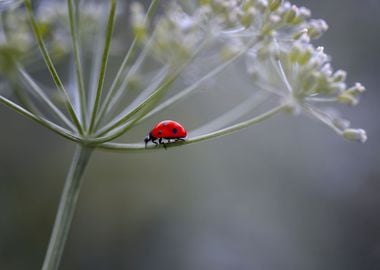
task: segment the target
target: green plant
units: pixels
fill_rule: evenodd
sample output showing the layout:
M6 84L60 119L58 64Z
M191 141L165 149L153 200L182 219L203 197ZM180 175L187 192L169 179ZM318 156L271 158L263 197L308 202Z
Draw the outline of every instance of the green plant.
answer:
M2 31L7 41L0 47L0 70L4 79L3 89L8 87L13 90L0 96L0 102L78 145L67 176L43 269L57 269L60 261L82 183L82 177L92 152L99 149L114 151L140 151L161 150L161 147L149 146L146 150L143 143L120 143L114 141L153 115L190 95L212 80L217 80L219 75L232 76L229 71L243 67L243 75L249 79L249 84L244 85L254 93L248 99L197 130L184 142L170 143L167 147L178 147L226 135L261 122L281 112L294 114L305 113L321 121L338 134L349 140L366 141L365 130L349 128L348 122L322 109L319 104L342 104L356 105L364 87L358 83L351 87L346 87L344 70L333 71L323 48L313 46L310 41L319 37L328 29L325 21L309 19L310 11L280 0L204 0L167 4L164 14L157 18L153 17L159 1L153 0L146 12L140 3L131 4L131 28L134 37L108 89L104 87L118 9L116 0L111 0L108 8L102 4L99 15L79 11L80 1L67 0L64 7L60 6L61 16L48 16L49 10L36 16L31 0L24 0L25 9L13 8L2 13ZM55 96L30 75L28 69L34 65L36 53L33 49L35 45L30 38L29 24L44 62L50 73L56 88ZM88 33L96 33L96 28L91 28L92 22L99 20L107 12L104 32L100 33L99 45L90 54L95 59L92 69L88 71L84 65L86 41L94 37ZM67 84L63 81L57 71L54 62L72 54L71 70L75 72ZM174 85L178 83L193 69L199 69L189 86L171 94ZM253 116L249 112L267 101L271 107L261 114ZM69 30L66 37L57 35L66 26ZM150 68L141 68L149 60ZM13 32L13 25L20 25ZM21 1L9 1L14 5Z

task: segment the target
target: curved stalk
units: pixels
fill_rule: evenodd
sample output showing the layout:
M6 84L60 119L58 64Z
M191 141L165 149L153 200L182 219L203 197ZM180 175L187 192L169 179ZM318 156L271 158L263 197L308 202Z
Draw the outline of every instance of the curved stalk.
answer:
M173 143L166 144L166 148L191 144L199 142L213 139L219 137L225 136L244 128L260 123L286 109L289 106L286 104L282 104L260 115L246 121L241 122L237 124L212 132L202 135L191 138L184 141L180 141ZM115 143L108 142L101 144L97 145L98 149L114 151L136 151L150 150L161 149L155 146L150 146L146 148L144 144L131 144Z
M47 252L45 258L42 268L42 270L54 270L58 269L68 234L75 210L79 194L83 180L82 176L88 163L90 157L93 149L80 145L78 145L72 161L70 169L66 179L55 221Z
M39 117L15 103L8 99L0 95L0 102L14 110L25 117L30 119L53 131L54 132L68 139L76 142L80 141L80 138L73 134L71 132L64 128L48 120L41 117Z

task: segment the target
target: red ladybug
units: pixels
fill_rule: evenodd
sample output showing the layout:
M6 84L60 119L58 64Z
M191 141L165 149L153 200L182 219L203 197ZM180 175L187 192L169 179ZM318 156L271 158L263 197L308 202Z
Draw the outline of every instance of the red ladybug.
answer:
M163 145L166 150L166 145L163 141L163 139L167 139L169 144L171 139L174 139L174 141L184 141L184 139L187 135L187 132L183 126L177 122L172 120L165 120L156 124L145 139L144 138L145 146L146 147L148 142L151 141L156 145L160 144L164 144ZM158 143L156 141L158 138Z

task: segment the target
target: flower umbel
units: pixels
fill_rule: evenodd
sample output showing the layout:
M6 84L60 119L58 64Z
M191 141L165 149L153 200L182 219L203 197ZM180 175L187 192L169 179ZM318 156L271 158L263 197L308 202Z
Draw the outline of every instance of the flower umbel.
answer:
M69 5L58 4L57 16L51 16L54 12L54 4L44 4L43 9L47 11L41 17L42 22L46 21L51 25L65 25L54 22L54 18L61 21L65 16L65 9L70 23L76 72L68 83L61 81L50 56L53 49L46 45L44 31L38 23L31 10L30 0L25 2L38 43L53 79L62 96L67 111L62 110L62 104L57 103L38 82L32 78L19 60L15 60L18 73L24 83L20 88L25 87L43 101L42 105L29 98L30 93L18 98L17 102L1 97L2 102L44 125L70 140L100 148L143 149L143 144L114 144L109 142L124 134L135 125L200 89L207 82L221 74L227 74L227 68L231 69L245 61L247 74L251 77L252 83L250 87L254 93L268 92L273 100L277 99L283 110L302 111L309 113L329 126L341 136L349 126L341 127L341 120L321 109L319 105L338 103L357 105L359 94L365 90L361 83L347 89L345 82L346 73L340 70L333 72L328 57L321 47L313 47L311 40L320 37L327 28L327 24L322 20L309 19L311 12L306 8L293 5L286 1L249 0L245 1L229 0L201 0L196 8L185 8L179 3L173 3L165 7L165 14L157 18L153 17L158 1L153 1L147 12L139 2L131 5L132 18L131 25L135 37L109 89L103 89L112 34L116 11L116 1L112 2L115 10L109 12L110 19L105 33L99 35L106 39L102 50L101 46L93 51L94 67L90 72L92 80L86 86L83 78L86 71L81 64L86 56L82 48L86 43L83 35L79 35L84 19L96 21L97 13L100 17L108 11L98 12L91 16L77 12L79 6L68 1ZM188 77L189 72L198 69L198 73L192 73L194 83L181 91L171 95L167 93L179 79ZM139 92L134 101L125 102L134 87ZM147 73L144 65L148 62L154 67ZM203 59L208 59L200 70L198 62ZM63 31L48 27L52 34ZM39 108L47 105L51 112ZM13 18L9 12L1 15ZM196 134L201 137L210 138L205 134ZM23 10L11 10L22 14ZM191 143L194 138L190 138L188 142L181 144ZM69 49L70 44L64 46Z
M334 71L323 48L314 46L311 41L320 37L328 28L325 21L310 19L311 13L306 7L298 7L282 0L223 0L175 1L165 4L162 14L154 15L160 1L152 0L147 10L139 3L130 4L131 17L130 30L133 36L126 52L125 31L121 34L115 21L124 14L118 11L117 0L104 1L110 5L94 4L88 8L80 8L90 3L72 0L62 1L39 1L40 5L33 8L31 0L24 0L24 8L18 8L21 1L0 1L1 22L0 35L0 102L78 145L66 182L43 269L47 270L58 268L79 193L83 173L93 149L106 149L115 151L152 150L162 148L153 146L146 147L143 143L119 143L115 141L151 117L204 88L208 91L222 89L234 78L241 76L241 84L234 85L235 96L241 95L243 101L222 112L220 116L189 132L188 140L171 143L166 147L186 145L226 135L261 122L281 112L305 113L319 120L345 139L364 142L368 139L364 130L349 128L349 122L325 107L339 104L356 105L365 89L359 82L351 87L346 87L346 72L341 70ZM54 86L47 86L34 75L40 71L41 66L48 69ZM63 79L56 67L58 60L69 60L68 78ZM115 74L107 68L114 55L122 57ZM253 114L253 110L263 105L271 107L259 114Z

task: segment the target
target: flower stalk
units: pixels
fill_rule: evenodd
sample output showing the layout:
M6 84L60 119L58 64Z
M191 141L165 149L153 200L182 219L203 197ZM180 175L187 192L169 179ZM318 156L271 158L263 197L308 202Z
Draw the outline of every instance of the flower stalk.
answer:
M166 147L173 147L191 144L204 141L209 140L228 135L237 131L251 126L262 122L274 116L288 108L288 104L282 104L260 115L253 118L225 128L220 129L216 131L201 135L190 138L184 141L180 141L166 145ZM107 142L99 145L99 149L105 150L122 151L132 151L150 149L159 149L155 146L151 146L146 148L144 144L128 144Z
M93 105L88 133L92 134L96 119L96 118L100 104L100 101L102 94L106 71L109 54L112 37L115 22L116 6L116 0L111 0L111 6L108 18L105 41L102 55L101 66L99 73L98 81L96 90L95 101Z
M78 9L79 1L76 2L76 5L74 5L73 0L67 0L68 7L68 11L70 27L74 58L75 62L75 67L77 83L79 89L80 111L82 124L86 130L86 110L87 106L86 99L86 95L83 74L83 70L80 51L80 47L78 33L78 27L77 25L78 21L79 13Z
M83 181L83 174L86 168L93 149L82 145L78 145L72 160L72 163L70 169L66 178L57 213L47 251L43 265L42 270L57 270L59 266L66 241L70 228L76 207L80 191Z
M34 16L32 7L31 0L25 0L25 5L29 20L36 39L42 55L50 73L58 89L60 90L64 97L66 107L72 119L80 134L83 134L84 131L83 128L71 102L68 94L57 72L46 47L39 29Z

